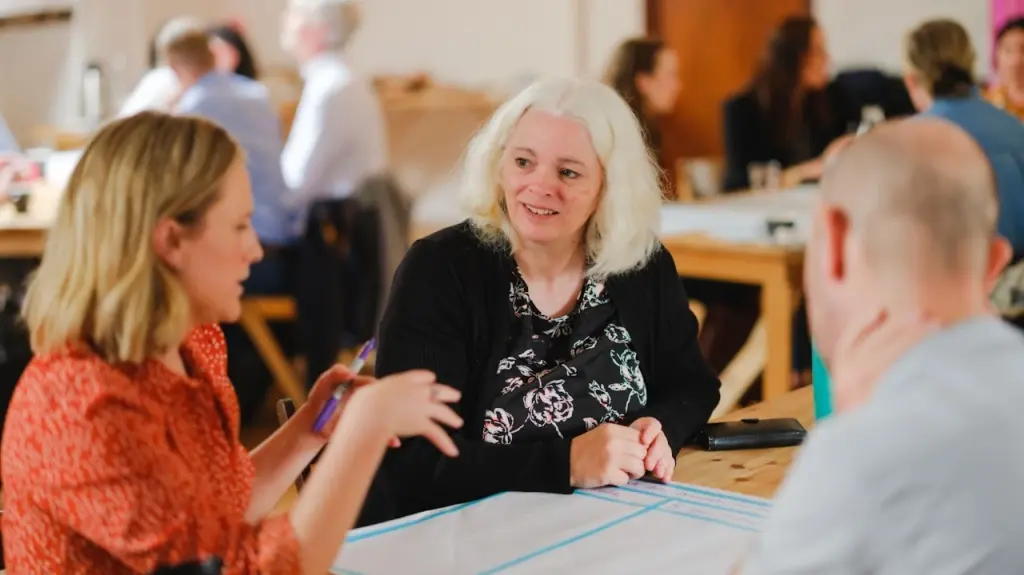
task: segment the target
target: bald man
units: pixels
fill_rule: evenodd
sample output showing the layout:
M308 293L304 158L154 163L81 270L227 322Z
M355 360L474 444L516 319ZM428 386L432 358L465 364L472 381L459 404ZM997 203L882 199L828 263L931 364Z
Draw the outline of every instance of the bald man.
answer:
M944 120L917 118L883 126L856 140L826 171L808 245L805 276L811 332L832 372L838 413L814 429L780 492L760 540L742 572L748 574L1024 574L1024 428L1019 417L1024 400L1024 336L988 312L987 292L1011 254L1007 243L995 235L997 208L993 174L984 154L969 136Z

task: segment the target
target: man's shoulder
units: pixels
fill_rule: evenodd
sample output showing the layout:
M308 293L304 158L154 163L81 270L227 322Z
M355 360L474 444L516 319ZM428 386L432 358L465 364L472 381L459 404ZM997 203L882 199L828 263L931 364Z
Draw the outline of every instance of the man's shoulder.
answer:
M270 94L269 90L263 83L237 74L229 75L228 81L237 93L245 98L270 101Z

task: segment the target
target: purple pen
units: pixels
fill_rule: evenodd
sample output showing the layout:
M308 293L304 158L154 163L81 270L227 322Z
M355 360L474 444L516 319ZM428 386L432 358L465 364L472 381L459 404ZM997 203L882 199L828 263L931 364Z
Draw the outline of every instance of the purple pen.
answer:
M354 361L350 364L349 368L354 377L339 385L325 404L317 418L314 425L314 431L320 433L332 417L345 393L347 392L354 382L354 378L362 369L369 356L376 347L376 339L372 338L363 345Z

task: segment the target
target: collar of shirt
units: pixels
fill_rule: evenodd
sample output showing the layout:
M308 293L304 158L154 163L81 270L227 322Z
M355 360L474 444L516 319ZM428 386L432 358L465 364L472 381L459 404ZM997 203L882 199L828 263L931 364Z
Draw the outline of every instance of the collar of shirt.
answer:
M982 343L988 341L987 336L993 328L1003 325L1001 319L987 315L983 315L966 319L942 328L915 344L886 370L877 382L875 395L871 401L900 393L911 383L920 378L915 378L913 374L924 366L934 363L935 358L948 354L951 348L964 348L958 342ZM927 386L929 381L920 381ZM962 353L971 353L965 349Z
M315 78L323 72L333 68L347 71L348 67L341 55L333 52L323 52L312 58L301 66L300 74L307 83L311 78Z

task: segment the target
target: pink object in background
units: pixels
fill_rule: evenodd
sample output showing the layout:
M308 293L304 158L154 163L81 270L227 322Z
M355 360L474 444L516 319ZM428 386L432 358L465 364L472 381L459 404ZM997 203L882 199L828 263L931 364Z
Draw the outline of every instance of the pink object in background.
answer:
M990 48L990 64L994 66L995 46L995 36L999 28L1009 19L1020 16L1024 16L1024 0L990 0L990 7L992 34Z

